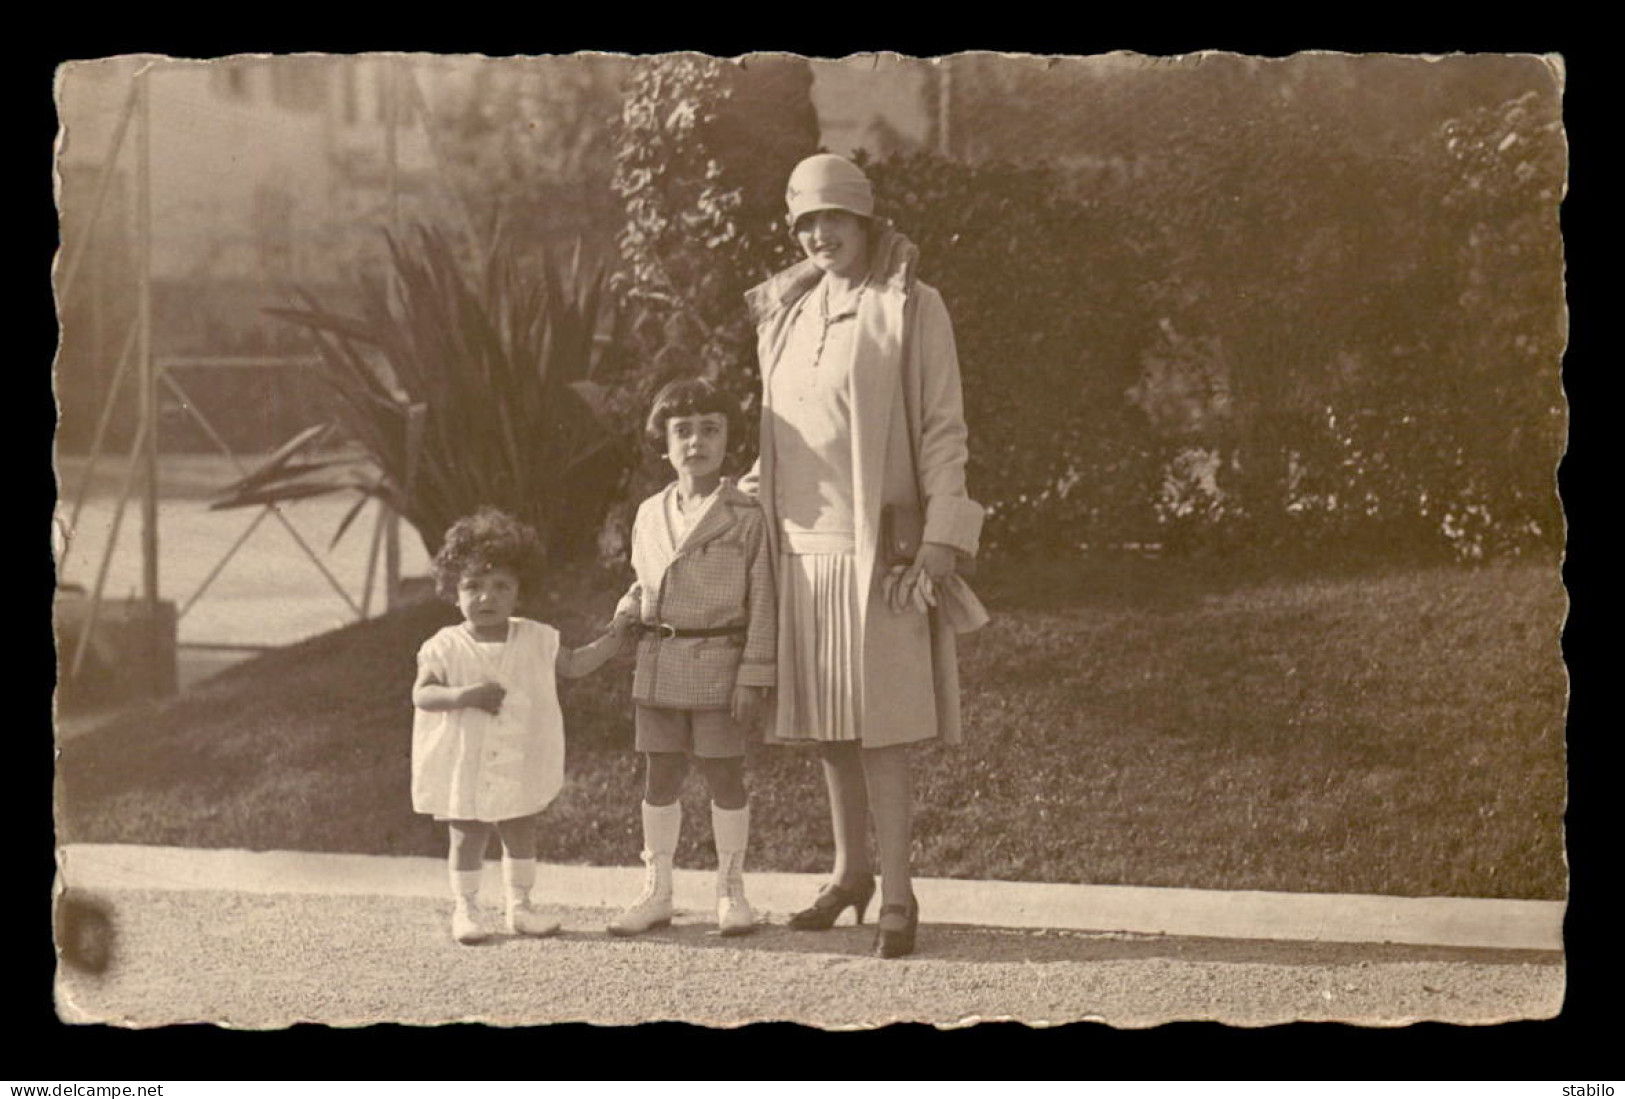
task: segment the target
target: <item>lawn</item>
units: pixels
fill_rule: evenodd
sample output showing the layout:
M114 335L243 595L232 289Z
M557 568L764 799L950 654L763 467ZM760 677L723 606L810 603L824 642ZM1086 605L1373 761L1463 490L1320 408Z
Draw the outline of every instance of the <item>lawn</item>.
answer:
M931 876L1219 888L1559 899L1567 889L1563 851L1565 674L1557 642L1567 604L1555 563L1385 569L1353 574L1250 575L1221 565L1130 560L1085 563L1030 561L987 572L976 581L996 618L961 648L967 745L918 752L917 870ZM266 655L63 744L58 777L58 823L62 840L434 855L444 850L438 826L409 810L410 687L417 645L453 613L428 602ZM544 817L544 859L630 865L638 854L639 763L630 745L629 663L623 660L588 681L563 685L569 736L568 786ZM752 868L805 871L827 869L830 853L822 780L810 751L754 746L747 766L754 797ZM614 604L615 579L581 571L560 577L538 613L579 643ZM700 790L691 787L680 865L709 866L709 824Z

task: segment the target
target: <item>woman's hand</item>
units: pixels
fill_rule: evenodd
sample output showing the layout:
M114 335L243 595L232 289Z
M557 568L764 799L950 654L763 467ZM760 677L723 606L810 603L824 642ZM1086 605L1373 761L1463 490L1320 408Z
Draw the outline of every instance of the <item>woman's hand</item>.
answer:
M767 693L767 688L736 685L733 691L730 711L734 719L739 725L748 730L753 729L760 720Z
M913 567L926 573L934 581L940 581L955 571L957 560L957 553L953 548L941 543L924 542L920 547Z
M896 583L889 589L888 600L894 613L904 613L912 607L922 613L937 605L936 584L954 573L957 559L956 551L946 544L926 542L921 544L913 564L906 569Z

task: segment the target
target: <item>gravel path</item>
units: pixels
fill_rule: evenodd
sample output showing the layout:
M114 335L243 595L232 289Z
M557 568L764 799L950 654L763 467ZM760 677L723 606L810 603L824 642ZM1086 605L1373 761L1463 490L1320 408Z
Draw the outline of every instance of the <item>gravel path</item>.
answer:
M605 911L564 909L565 934L545 940L499 937L478 947L459 947L447 937L445 904L420 898L299 896L200 892L117 891L96 898L111 934L76 918L62 939L106 949L106 969L63 964L57 1000L63 1019L140 1026L205 1020L243 1028L274 1028L305 1020L340 1025L393 1020L418 1025L470 1019L500 1024L578 1021L618 1024L660 1019L727 1025L788 1019L833 1029L907 1020L955 1026L980 1019L1012 1018L1038 1024L1093 1020L1134 1028L1183 1019L1213 1019L1250 1026L1301 1020L1339 1020L1379 1026L1426 1020L1478 1023L1554 1016L1563 1004L1564 971L1560 954L1338 944L1317 945L925 926L919 955L888 963L866 956L872 931L848 926L812 936L769 924L746 939L721 940L696 912L665 931L632 941L604 937Z

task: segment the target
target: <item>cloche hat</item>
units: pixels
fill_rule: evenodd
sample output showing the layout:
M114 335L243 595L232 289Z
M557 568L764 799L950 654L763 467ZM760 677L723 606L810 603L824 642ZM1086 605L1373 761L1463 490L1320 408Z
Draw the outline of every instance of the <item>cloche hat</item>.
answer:
M789 222L793 226L804 214L829 209L844 210L865 218L872 218L874 209L873 191L869 179L859 167L843 157L828 153L814 155L801 161L790 174L786 192Z

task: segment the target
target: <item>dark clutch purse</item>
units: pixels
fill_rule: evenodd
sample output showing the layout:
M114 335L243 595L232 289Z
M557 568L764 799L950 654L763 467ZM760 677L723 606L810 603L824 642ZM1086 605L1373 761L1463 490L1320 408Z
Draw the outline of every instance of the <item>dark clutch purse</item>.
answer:
M913 565L923 541L924 527L924 515L922 509L903 505L888 504L883 506L880 518L880 556L887 567L898 565ZM957 553L955 571L962 576L974 575L975 559Z

